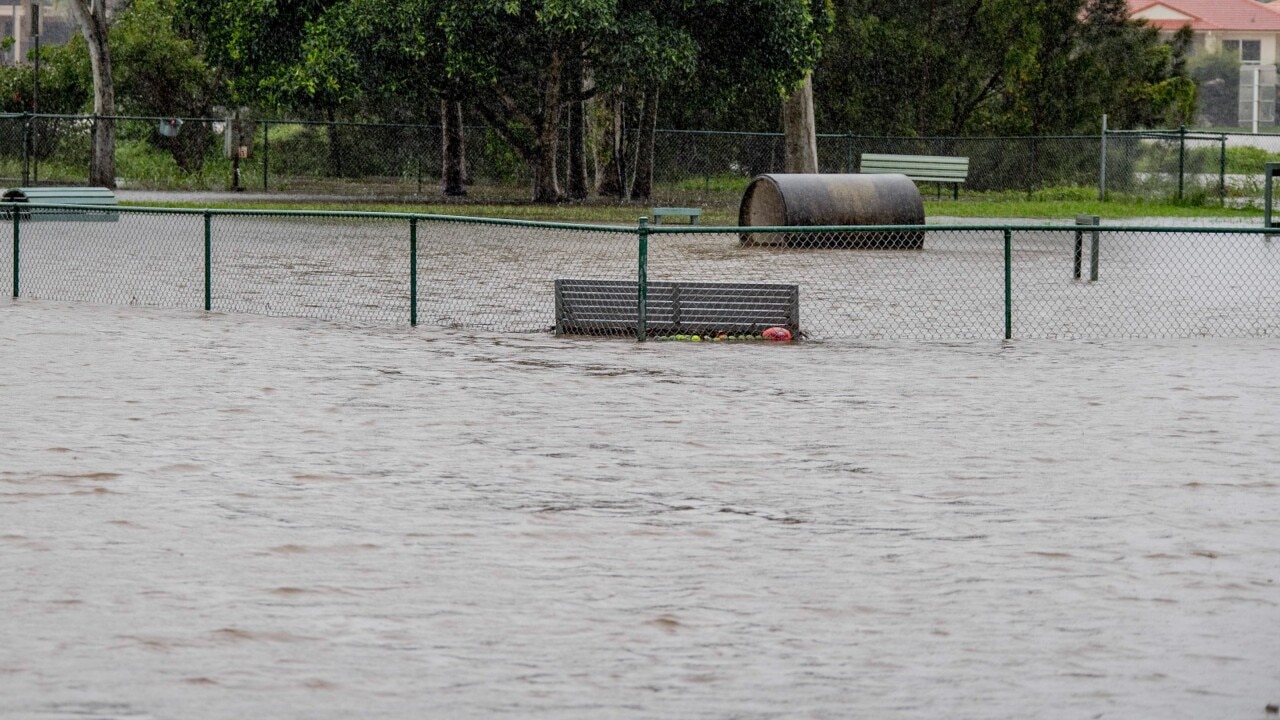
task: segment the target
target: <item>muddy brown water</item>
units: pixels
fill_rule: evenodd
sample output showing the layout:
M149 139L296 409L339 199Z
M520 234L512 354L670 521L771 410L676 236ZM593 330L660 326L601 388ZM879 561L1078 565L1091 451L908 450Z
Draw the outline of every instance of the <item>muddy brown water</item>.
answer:
M817 343L782 346L628 342L406 328L350 327L312 320L25 300L0 306L0 718L807 717L939 718L1257 717L1280 696L1275 650L1280 644L1280 390L1274 339Z

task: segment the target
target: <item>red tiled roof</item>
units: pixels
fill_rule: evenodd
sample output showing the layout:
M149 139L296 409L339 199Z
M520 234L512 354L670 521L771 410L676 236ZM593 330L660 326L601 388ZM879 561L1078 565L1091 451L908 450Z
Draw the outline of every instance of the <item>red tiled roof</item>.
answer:
M1208 31L1214 30L1231 31L1280 32L1280 8L1270 6L1251 0L1128 0L1128 7L1131 16L1155 6L1163 6L1191 17L1188 21L1169 19L1146 19L1149 24L1163 30L1176 30L1188 24L1193 30Z

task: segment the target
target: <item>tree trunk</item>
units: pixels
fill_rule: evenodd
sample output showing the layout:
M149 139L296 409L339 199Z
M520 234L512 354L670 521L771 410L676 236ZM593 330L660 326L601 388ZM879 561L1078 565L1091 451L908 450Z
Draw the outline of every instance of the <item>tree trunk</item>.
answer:
M328 162L329 166L328 173L330 177L337 178L344 177L345 171L340 133L336 120L336 115L332 106L325 109L327 121L326 128L328 137L329 151Z
M656 128L658 113L659 92L656 87L646 91L639 135L634 178L631 194L632 200L648 200L652 197L654 174Z
M624 188L622 161L625 151L623 140L623 122L622 98L616 92L609 100L612 112L612 126L610 134L610 155L597 180L596 188L599 195L609 197L622 197Z
M105 6L105 2L89 0L72 0L70 7L88 47L94 88L94 111L95 119L89 173L89 185L111 188L115 188L115 121L114 92L108 43L108 27Z
M812 78L810 73L791 96L785 100L783 110L783 119L785 144L784 155L784 168L786 173L818 173L818 168Z
M465 144L461 105L459 101L448 99L441 97L441 120L443 139L443 160L442 177L443 193L448 196L465 196L467 192L465 185Z
M537 144L538 150L534 175L533 202L554 203L561 201L562 196L557 174L558 147L560 123L563 58L557 49L552 52L544 90L542 114Z
M568 79L570 91L574 96L569 105L568 123L569 159L567 193L569 198L575 200L585 200L588 196L587 129L586 102L581 97L586 90L585 63L579 58L572 63Z

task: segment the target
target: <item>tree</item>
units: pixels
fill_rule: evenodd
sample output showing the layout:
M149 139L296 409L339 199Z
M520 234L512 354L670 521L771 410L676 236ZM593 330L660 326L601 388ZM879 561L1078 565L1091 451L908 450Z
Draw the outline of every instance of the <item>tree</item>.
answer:
M799 87L785 101L783 107L784 151L784 167L786 173L818 173L818 164L812 78L809 74L801 83Z
M216 104L225 99L220 79L204 60L201 46L191 38L182 36L174 25L175 0L132 0L113 20L111 41L119 103L128 113L147 116L210 117ZM163 137L156 133L151 136L150 142L169 151L178 166L189 173L200 169L213 136L212 128L208 122L188 122L181 126L176 136Z
M93 80L93 110L95 117L89 175L89 185L115 188L115 112L114 87L108 43L108 24L104 2L92 0L70 0L70 7L87 45Z
M1185 37L1162 41L1156 30L1128 20L1126 0L936 0L908 3L882 3L871 0L840 0L832 39L815 75L819 124L870 134L940 135L989 134L1057 134L1096 130L1103 112L1110 112L1118 127L1132 127L1184 117L1195 100L1185 70Z

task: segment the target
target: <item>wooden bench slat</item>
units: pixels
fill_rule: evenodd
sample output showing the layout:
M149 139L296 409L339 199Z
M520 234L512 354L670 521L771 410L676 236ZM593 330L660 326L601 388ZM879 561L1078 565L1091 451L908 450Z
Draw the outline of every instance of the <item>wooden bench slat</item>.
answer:
M862 174L876 174L901 173L918 182L948 183L953 185L954 196L958 198L959 186L967 180L969 169L969 157L909 155L898 155L866 153L861 155L859 169Z

